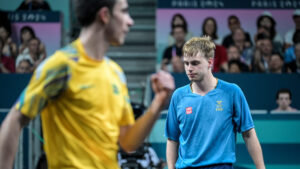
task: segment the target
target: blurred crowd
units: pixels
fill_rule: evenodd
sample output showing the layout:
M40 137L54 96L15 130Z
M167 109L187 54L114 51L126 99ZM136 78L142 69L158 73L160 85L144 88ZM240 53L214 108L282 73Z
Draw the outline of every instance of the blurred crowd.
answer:
M32 73L37 66L46 58L46 48L44 44L35 33L34 29L28 25L23 26L20 31L20 35L17 42L14 41L12 37L12 27L7 15L7 13L0 11L0 73ZM50 6L46 1L40 0L24 0L16 10L19 11L47 11L51 10Z
M242 26L238 16L234 15L229 16L227 20L228 26L221 29L228 29L231 33L222 37L217 34L218 30L218 25L216 19L212 17L205 18L202 24L202 35L210 36L214 41L216 45L214 65L213 72L241 73L244 72L269 73L300 73L300 10L295 10L293 14L294 27L292 28L282 36L277 32L276 27L277 23L270 12L264 12L256 19L256 34L252 37ZM0 73L31 73L46 57L46 47L36 34L33 28L28 25L23 26L19 34L18 40L14 41L11 36L12 31L11 26L6 14L1 11L0 16ZM171 72L184 72L184 67L182 59L182 47L187 40L194 36L189 30L187 21L182 14L177 13L172 16L170 27L171 31L168 40L168 46L164 51L161 64L161 69ZM24 0L16 10L18 11L27 10L52 10L46 1L40 0Z
M256 20L256 25L257 29L254 37L251 37L249 33L243 28L237 15L232 15L228 17L227 21L230 34L220 38L217 33L218 26L215 18L211 17L205 18L202 24L202 35L210 36L214 41L216 45L215 57L213 71L214 72L240 73L245 72L268 73L300 73L300 10L295 10L293 14L294 27L289 30L283 38L276 30L276 22L271 13L267 12L262 13ZM171 72L184 72L184 67L182 59L182 48L186 40L192 37L194 35L189 31L187 22L182 14L178 13L173 16L171 23L171 31L168 40L169 46L165 50L162 57L161 68L164 70ZM221 29L226 29L225 27Z

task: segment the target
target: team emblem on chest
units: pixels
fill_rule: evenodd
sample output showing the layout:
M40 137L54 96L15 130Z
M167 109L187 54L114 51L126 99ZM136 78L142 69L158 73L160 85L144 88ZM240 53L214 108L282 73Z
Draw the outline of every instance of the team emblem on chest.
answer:
M223 107L222 102L224 101L216 101L217 105L216 103L216 111L223 111Z

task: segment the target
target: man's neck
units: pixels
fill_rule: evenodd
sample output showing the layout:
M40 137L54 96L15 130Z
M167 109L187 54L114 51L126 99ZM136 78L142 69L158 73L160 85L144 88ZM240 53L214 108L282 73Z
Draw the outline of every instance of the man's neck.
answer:
M82 28L79 38L82 43L87 55L93 59L98 60L102 60L104 57L109 47L109 42L105 39L104 30L98 27L96 26L98 25L92 25L86 28Z
M278 109L276 110L281 111L293 111L294 109L290 106L286 107L278 107Z
M216 88L218 82L217 78L215 78L212 74L211 72L209 76L208 74L202 81L196 81L192 82L191 86L193 93L199 94L200 95L204 95L211 91L212 90Z

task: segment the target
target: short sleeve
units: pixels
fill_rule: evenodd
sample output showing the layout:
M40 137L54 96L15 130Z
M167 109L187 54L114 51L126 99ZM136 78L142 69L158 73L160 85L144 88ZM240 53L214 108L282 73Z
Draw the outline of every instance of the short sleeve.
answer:
M172 97L169 107L166 121L165 130L165 136L170 139L174 141L179 141L180 132L178 118L177 120L176 105L177 101L176 100L176 92L175 92Z
M119 126L125 126L134 124L135 121L134 116L133 110L131 104L128 92L128 89L126 83L126 77L121 67L117 64L111 60L109 60L110 65L117 74L119 78L121 87L122 95L124 103L121 119L119 121Z
M124 95L125 103L123 111L122 117L119 124L120 124L120 126L132 125L135 122L134 115L132 107L130 103L130 99L129 99L127 87L123 87L126 89L124 89L125 91Z
M234 110L234 118L235 128L238 133L244 132L252 128L254 128L254 124L252 118L249 106L245 97L241 89L237 86L234 87L236 87L233 98Z
M55 99L67 86L67 81L70 76L70 69L65 60L61 58L64 56L56 57L55 55L43 61L37 68L32 76L30 81L26 88L23 91L17 101L15 107L23 114L30 118L34 118L37 114L41 112L47 103L50 99Z

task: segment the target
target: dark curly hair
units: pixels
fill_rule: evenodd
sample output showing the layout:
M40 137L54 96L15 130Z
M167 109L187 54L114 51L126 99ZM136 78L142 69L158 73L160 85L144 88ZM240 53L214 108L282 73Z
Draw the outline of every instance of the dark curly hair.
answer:
M103 7L108 7L108 9L112 12L114 6L116 2L116 0L75 0L75 13L80 26L85 27L89 26L95 20L97 12Z

